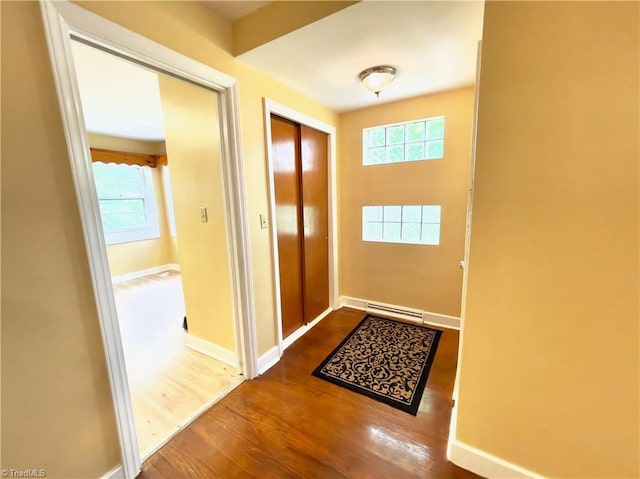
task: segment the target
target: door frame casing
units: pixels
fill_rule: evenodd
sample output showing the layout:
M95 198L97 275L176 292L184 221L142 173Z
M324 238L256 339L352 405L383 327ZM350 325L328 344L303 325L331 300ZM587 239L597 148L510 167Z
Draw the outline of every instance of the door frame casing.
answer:
M479 96L481 65L482 39L477 42L476 65L476 70L471 144L470 167L468 181L468 190L466 220L465 235L465 241L463 265L463 275L461 301L461 305L460 326L456 369L452 394L452 398L457 404L459 389L460 373L464 331L464 327L465 323L469 266L473 205L475 177L476 150L478 118ZM452 415L452 424L454 424L457 417L457 408L454 407Z
M335 127L267 98L263 97L266 153L268 169L269 199L272 247L272 264L274 275L274 290L276 310L277 335L279 356L282 356L284 350L293 342L324 317L338 305L338 248L337 225L336 134ZM328 160L327 164L328 190L328 229L329 243L328 247L329 265L329 308L313 321L297 330L287 338L283 340L282 321L282 310L280 284L279 257L276 223L276 206L271 128L271 118L272 114L328 134Z
M77 79L71 49L72 36L107 51L217 92L220 99L220 114L223 182L229 239L237 352L245 378L254 378L257 374L257 348L248 221L240 134L238 85L236 79L183 55L69 2L40 0L40 5L61 114L81 221L103 343L122 456L122 473L125 478L135 478L141 467L123 351L101 221Z

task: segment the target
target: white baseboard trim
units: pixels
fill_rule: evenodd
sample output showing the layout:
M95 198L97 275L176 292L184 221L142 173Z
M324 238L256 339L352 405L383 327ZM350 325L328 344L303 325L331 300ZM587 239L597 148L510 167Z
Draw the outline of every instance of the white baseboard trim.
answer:
M459 317L456 317L429 312L424 311L423 323L426 324L452 329L460 330L461 321Z
M280 354L278 346L275 346L270 349L264 354L258 358L258 370L259 376L263 374L278 362L280 358Z
M235 352L228 350L217 345L188 333L187 332L185 339L185 346L236 368L239 367L237 355Z
M366 310L366 300L345 296L339 296L338 302L340 307L347 307L364 311Z
M258 368L259 376L263 374L280 360L281 354L281 350L283 351L305 334L333 311L334 310L330 307L311 322L302 326L288 336L288 337L281 341L279 346L274 346L264 354L258 358Z
M447 453L448 460L456 465L481 476L493 479L544 479L544 477L482 451L460 442L455 439L449 442Z
M328 308L312 321L307 324L302 326L292 333L286 338L282 339L282 349L283 351L305 334L312 328L333 311L333 308Z
M180 265L176 264L165 264L157 266L124 274L122 275L112 276L112 283L118 283L162 272L169 271L180 271Z
M124 479L124 473L123 469L121 465L119 465L101 477L101 479Z
M426 311L422 311L423 315L423 324L433 325L433 326L459 330L460 328L460 318ZM340 307L347 307L364 311L366 311L366 304L373 301L346 296L341 296L339 299L339 303ZM397 314L385 313L388 316L416 323L415 318L407 317ZM395 305L389 305L396 308L403 309L414 309Z

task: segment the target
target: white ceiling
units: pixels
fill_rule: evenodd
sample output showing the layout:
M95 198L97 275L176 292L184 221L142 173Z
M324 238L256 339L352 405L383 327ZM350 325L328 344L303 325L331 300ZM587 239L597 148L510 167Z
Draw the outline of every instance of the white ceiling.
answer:
M472 85L475 79L477 43L482 33L483 1L382 1L363 1L239 56L240 60L306 94L336 111L342 112L404 98ZM156 72L74 41L72 43L87 129L91 132L121 137L157 141L164 138L161 104ZM399 70L395 81L381 93L379 100L358 81L358 73L364 69L379 64L390 64ZM230 19L254 10L268 2L207 2Z
M479 1L363 1L239 56L240 60L312 97L333 109L342 112L394 100L472 85L475 80L477 43L481 39L484 3ZM398 71L395 81L381 93L379 100L362 86L357 77L361 70L376 65L390 65L396 67Z
M71 41L86 127L89 132L134 139L156 141L164 139L163 120L157 74L150 70L76 41Z

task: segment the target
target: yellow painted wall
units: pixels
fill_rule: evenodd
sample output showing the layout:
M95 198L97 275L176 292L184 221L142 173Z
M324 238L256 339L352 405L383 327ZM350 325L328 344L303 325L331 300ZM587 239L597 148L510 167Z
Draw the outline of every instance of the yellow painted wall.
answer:
M117 464L120 458L115 421L86 252L64 136L38 4L33 2L1 2L1 57L2 79L1 91L2 231L2 290L1 294L2 340L1 374L2 378L2 468L45 469L50 478L80 478L99 477Z
M152 168L151 170L156 200L156 204L160 233L160 237L155 239L108 245L107 250L109 264L112 276L117 276L162 265L179 263L174 242L170 232L162 178L162 168ZM137 153L152 154L165 153L164 141L154 142L128 139L90 133L89 138L90 147Z
M173 199L186 312L191 334L231 351L235 351L234 323L230 269L221 164L220 125L218 117L218 96L215 92L163 75L158 75L167 151L170 162ZM207 208L207 222L203 223L200 216L200 207Z
M258 9L236 20L232 25L233 43L233 49L234 55L239 55L319 20L356 3L358 1L294 0L273 1Z
M0 2L2 14L2 283L2 467L45 467L51 477L99 477L120 462L115 422L86 255L64 137L38 4L34 2ZM242 141L246 173L259 354L276 345L276 330L270 232L259 228L259 214L268 211L262 96L267 96L328 124L337 125L337 115L307 97L239 63L229 54L231 27L199 2L88 2L81 5L143 35L239 79Z
M464 258L465 225L473 111L473 88L457 90L370 107L341 115L340 128L340 214L339 218L340 282L340 294L353 297L399 305L452 316L460 316L462 277L459 261ZM364 128L436 116L445 115L445 152L444 159L362 167L362 132ZM417 204L442 204L440 246L362 242L362 205L412 205Z
M464 443L547 477L580 478L639 478L640 385L639 348L639 210L640 4L634 2L492 2L486 4L479 103L475 194L469 270L468 297L463 329L457 438Z

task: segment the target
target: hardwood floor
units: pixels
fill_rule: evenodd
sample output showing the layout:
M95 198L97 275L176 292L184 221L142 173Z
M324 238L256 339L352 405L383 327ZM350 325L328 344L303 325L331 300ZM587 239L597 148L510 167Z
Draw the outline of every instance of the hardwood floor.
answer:
M185 333L181 326L184 315L184 301L180 276L178 272L165 272L114 284L114 293L121 331L139 449L143 458L147 456L190 421L199 412L239 383L243 378L237 369L184 346Z
M386 405L314 377L310 373L353 328L365 314L359 311L342 309L331 314L285 351L281 361L259 378L243 383L164 446L144 463L138 479L170 479L180 477L215 478L249 477L264 478L408 478L467 479L479 477L448 462L445 455L452 404L451 396L456 365L458 332L445 329L439 345L417 416L413 416Z

